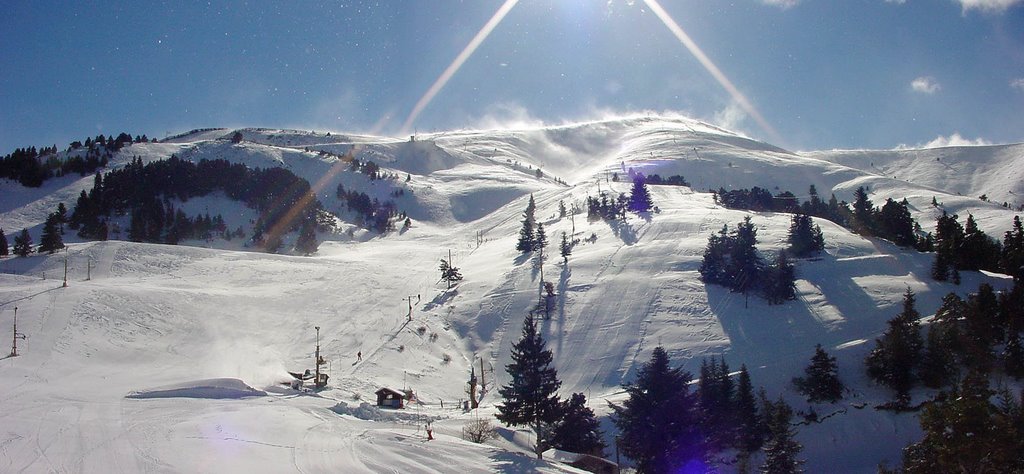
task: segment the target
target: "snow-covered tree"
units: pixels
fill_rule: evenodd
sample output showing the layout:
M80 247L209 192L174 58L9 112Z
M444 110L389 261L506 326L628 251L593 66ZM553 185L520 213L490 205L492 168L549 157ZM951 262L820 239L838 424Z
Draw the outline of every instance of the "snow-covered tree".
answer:
M512 345L511 364L506 365L507 372L511 378L509 384L498 389L503 401L497 405L498 412L495 416L500 421L509 426L528 426L534 429L536 439L535 452L539 460L550 439L547 427L559 420L561 404L557 392L561 384L557 376L557 371L551 365L553 357L538 329L531 313L525 318L521 340Z

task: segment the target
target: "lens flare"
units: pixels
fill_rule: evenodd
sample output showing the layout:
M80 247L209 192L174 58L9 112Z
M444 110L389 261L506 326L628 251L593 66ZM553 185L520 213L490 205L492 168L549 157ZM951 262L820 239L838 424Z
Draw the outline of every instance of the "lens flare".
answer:
M518 2L518 0L507 0L503 4L431 86L415 105L402 127L401 135L407 134L418 116L427 106L465 62Z
M778 133L767 121L756 108L747 98L712 61L693 40L671 17L662 7L657 0L644 0L644 2L651 10L714 78L730 95L735 102L750 116L754 119L757 123L770 137L777 144L781 145L785 142Z

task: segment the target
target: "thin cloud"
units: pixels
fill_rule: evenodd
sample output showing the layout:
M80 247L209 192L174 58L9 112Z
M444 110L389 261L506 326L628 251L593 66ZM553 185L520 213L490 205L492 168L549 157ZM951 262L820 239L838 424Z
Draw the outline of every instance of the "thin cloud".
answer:
M1015 5L1021 4L1023 0L957 0L961 5L963 14L965 14L970 10L975 9L987 13L1001 13Z
M901 5L906 3L906 0L885 0L886 3L889 3Z
M937 81L932 77L923 76L915 79L911 82L911 87L913 91L929 94L933 94L939 91L941 87Z
M799 4L800 0L760 0L761 3L767 5L777 7L783 9L787 9L795 6Z
M1023 91L1024 91L1024 78L1016 78L1010 81L1010 87L1016 89Z

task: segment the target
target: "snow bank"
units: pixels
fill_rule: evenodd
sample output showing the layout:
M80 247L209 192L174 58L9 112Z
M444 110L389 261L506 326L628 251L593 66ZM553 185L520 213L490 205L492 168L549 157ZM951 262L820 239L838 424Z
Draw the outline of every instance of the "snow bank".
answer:
M138 399L153 398L196 398L219 399L233 399L258 396L266 396L267 393L249 386L239 379L229 378L214 378L180 383L143 390L130 392L125 397Z

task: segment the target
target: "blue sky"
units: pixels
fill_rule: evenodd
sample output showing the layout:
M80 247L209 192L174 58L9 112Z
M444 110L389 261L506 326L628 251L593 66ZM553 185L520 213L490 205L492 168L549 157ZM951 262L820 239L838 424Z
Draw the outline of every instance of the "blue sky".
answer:
M520 0L416 118L415 131L517 124L552 124L645 110L678 112L719 124L791 149L874 148L947 143L1003 143L1024 141L1024 0L756 0L716 1L660 0L665 10L776 132L766 131L677 39L644 0ZM60 2L15 0L0 18L0 61L0 155L22 146L65 146L72 140L124 131L158 137L200 127L258 126L397 134L420 98L504 2L479 0L300 2Z

